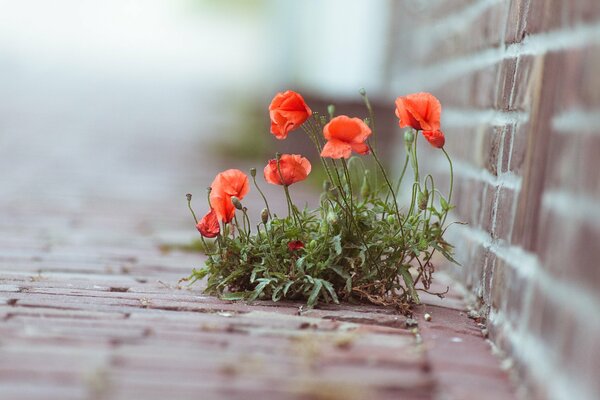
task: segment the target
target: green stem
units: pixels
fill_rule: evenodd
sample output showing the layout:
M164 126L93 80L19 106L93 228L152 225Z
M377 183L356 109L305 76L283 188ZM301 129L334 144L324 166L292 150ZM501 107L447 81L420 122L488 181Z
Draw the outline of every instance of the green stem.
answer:
M450 186L449 190L448 203L450 204L452 196L453 186L453 164L448 154L444 148L442 148L442 150L447 159L449 163L450 169Z
M351 210L353 207L353 190L349 171L346 160L343 158L341 158L344 171L345 177L348 187L350 202L349 206Z
M449 163L450 169L450 185L448 199L448 204L451 205L451 201L453 188L453 165L451 160L448 154L444 148L442 146L442 150L447 159ZM442 218L441 226L443 227L444 224L448 214L448 210L446 212L443 219Z
M189 195L187 201L188 207L193 217L196 224L196 225L198 224L198 220L191 206L191 195Z
M254 184L261 196L265 204L269 217L270 218L272 217L266 196L264 194L257 183L256 178L256 176L252 176Z

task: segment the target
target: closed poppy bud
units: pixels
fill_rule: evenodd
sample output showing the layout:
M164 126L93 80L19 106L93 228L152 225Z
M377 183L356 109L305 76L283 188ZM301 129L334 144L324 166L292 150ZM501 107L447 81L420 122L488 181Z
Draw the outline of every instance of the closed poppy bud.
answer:
M370 195L371 191L369 176L370 172L369 170L365 170L365 175L364 175L362 184L361 189L361 197L366 198Z
M251 168L250 171L251 176L254 177L256 176L256 168Z
M333 187L328 193L328 197L329 197L334 200L338 198L339 194L337 187Z
M407 130L404 134L404 139L406 147L410 147L414 141L415 136L413 131L411 130Z
M271 122L271 131L277 139L285 139L289 132L301 126L312 114L312 112L305 102L301 95L293 91L289 90L282 93L277 93L273 99L269 107L269 111Z
M334 211L330 210L327 215L327 221L332 225L337 223L338 221L338 217L336 213Z
M395 221L395 217L392 215L388 215L387 217L387 221L389 224L393 224Z
M427 207L428 200L429 196L429 194L427 190L424 191L420 193L419 193L418 197L419 209L421 210L425 210Z
M416 93L401 97L396 98L396 115L399 119L399 126L402 128L407 127L411 127L417 130L428 131L440 129L441 105L438 99L430 93Z
M298 250L304 248L304 244L302 241L298 240L296 240L288 242L288 248L291 252L292 251Z
M235 208L239 210L243 210L243 207L239 199L235 196L233 196L232 198L231 196L231 201Z
M310 162L305 158L299 155L289 154L283 154L279 156L279 159L271 159L264 169L264 176L266 181L271 184L288 186L294 183L304 180L309 174L312 168Z
M332 119L323 129L324 136L327 141L321 152L321 157L327 157L336 159L343 158L350 158L352 151L361 154L368 154L369 148L365 142L372 132L370 128L360 118L352 118L342 115Z
M220 232L220 227L217 215L214 209L212 209L198 222L197 226L196 226L201 235L207 238L213 238L217 236Z
M268 222L269 216L268 210L265 207L261 212L261 220L263 224L266 224Z
M328 104L327 110L330 118L333 118L335 113L335 105L331 104L329 106Z

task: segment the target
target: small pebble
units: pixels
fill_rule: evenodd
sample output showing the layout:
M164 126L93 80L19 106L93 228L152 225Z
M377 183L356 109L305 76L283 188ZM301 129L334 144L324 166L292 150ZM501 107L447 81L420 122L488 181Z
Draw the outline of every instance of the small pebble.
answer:
M425 313L424 315L424 319L427 321L431 321L432 318L430 314L429 313Z
M407 318L405 322L406 327L413 327L418 326L418 321L412 318Z

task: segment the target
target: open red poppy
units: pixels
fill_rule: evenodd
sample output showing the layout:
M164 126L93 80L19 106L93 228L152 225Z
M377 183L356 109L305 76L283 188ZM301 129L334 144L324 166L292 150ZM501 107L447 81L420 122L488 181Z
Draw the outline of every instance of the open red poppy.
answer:
M345 115L341 115L332 119L323 129L324 137L328 140L321 153L321 157L328 157L337 159L342 158L349 158L352 151L362 154L367 154L369 149L365 142L372 132L370 128L359 118L351 118Z
M294 183L304 180L308 176L311 171L311 165L309 160L299 155L291 154L283 154L280 158L278 168L276 159L269 160L268 164L264 167L264 176L266 181L271 184L288 186Z
M435 131L440 129L441 105L438 99L430 93L416 93L401 97L396 98L396 115L399 119L399 124L401 128L407 127L411 127L417 130Z
M211 185L210 204L215 211L220 220L227 223L231 221L235 214L235 208L230 200L234 195L241 200L249 191L249 181L247 175L241 171L236 169L230 169L218 174L213 181Z
M295 129L304 123L312 114L312 112L305 102L301 95L293 91L289 90L282 93L277 93L273 99L269 107L269 111L271 122L271 131L277 139L285 139L290 131Z
M207 238L213 238L217 236L220 232L220 228L219 221L217 217L217 214L214 209L210 208L212 209L200 220L196 226L201 235Z

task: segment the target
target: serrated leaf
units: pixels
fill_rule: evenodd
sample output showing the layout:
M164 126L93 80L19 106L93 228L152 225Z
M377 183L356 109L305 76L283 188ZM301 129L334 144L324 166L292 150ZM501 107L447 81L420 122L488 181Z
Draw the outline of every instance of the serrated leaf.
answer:
M287 293L290 287L293 285L294 281L290 281L286 283L283 288L283 295L286 296L287 296Z
M339 301L336 293L335 290L330 282L325 280L320 280L325 288L332 298L332 301L333 299L334 303L339 304Z
M340 255L342 252L341 239L341 235L338 234L331 239L331 243L333 247L336 254L336 255Z
M259 279L259 282L252 293L252 294L249 299L251 301L256 300L264 290L271 282L271 280L269 279Z
M316 304L318 297L319 294L323 285L322 281L320 280L314 280L314 285L310 295L307 302L308 307L311 308Z

